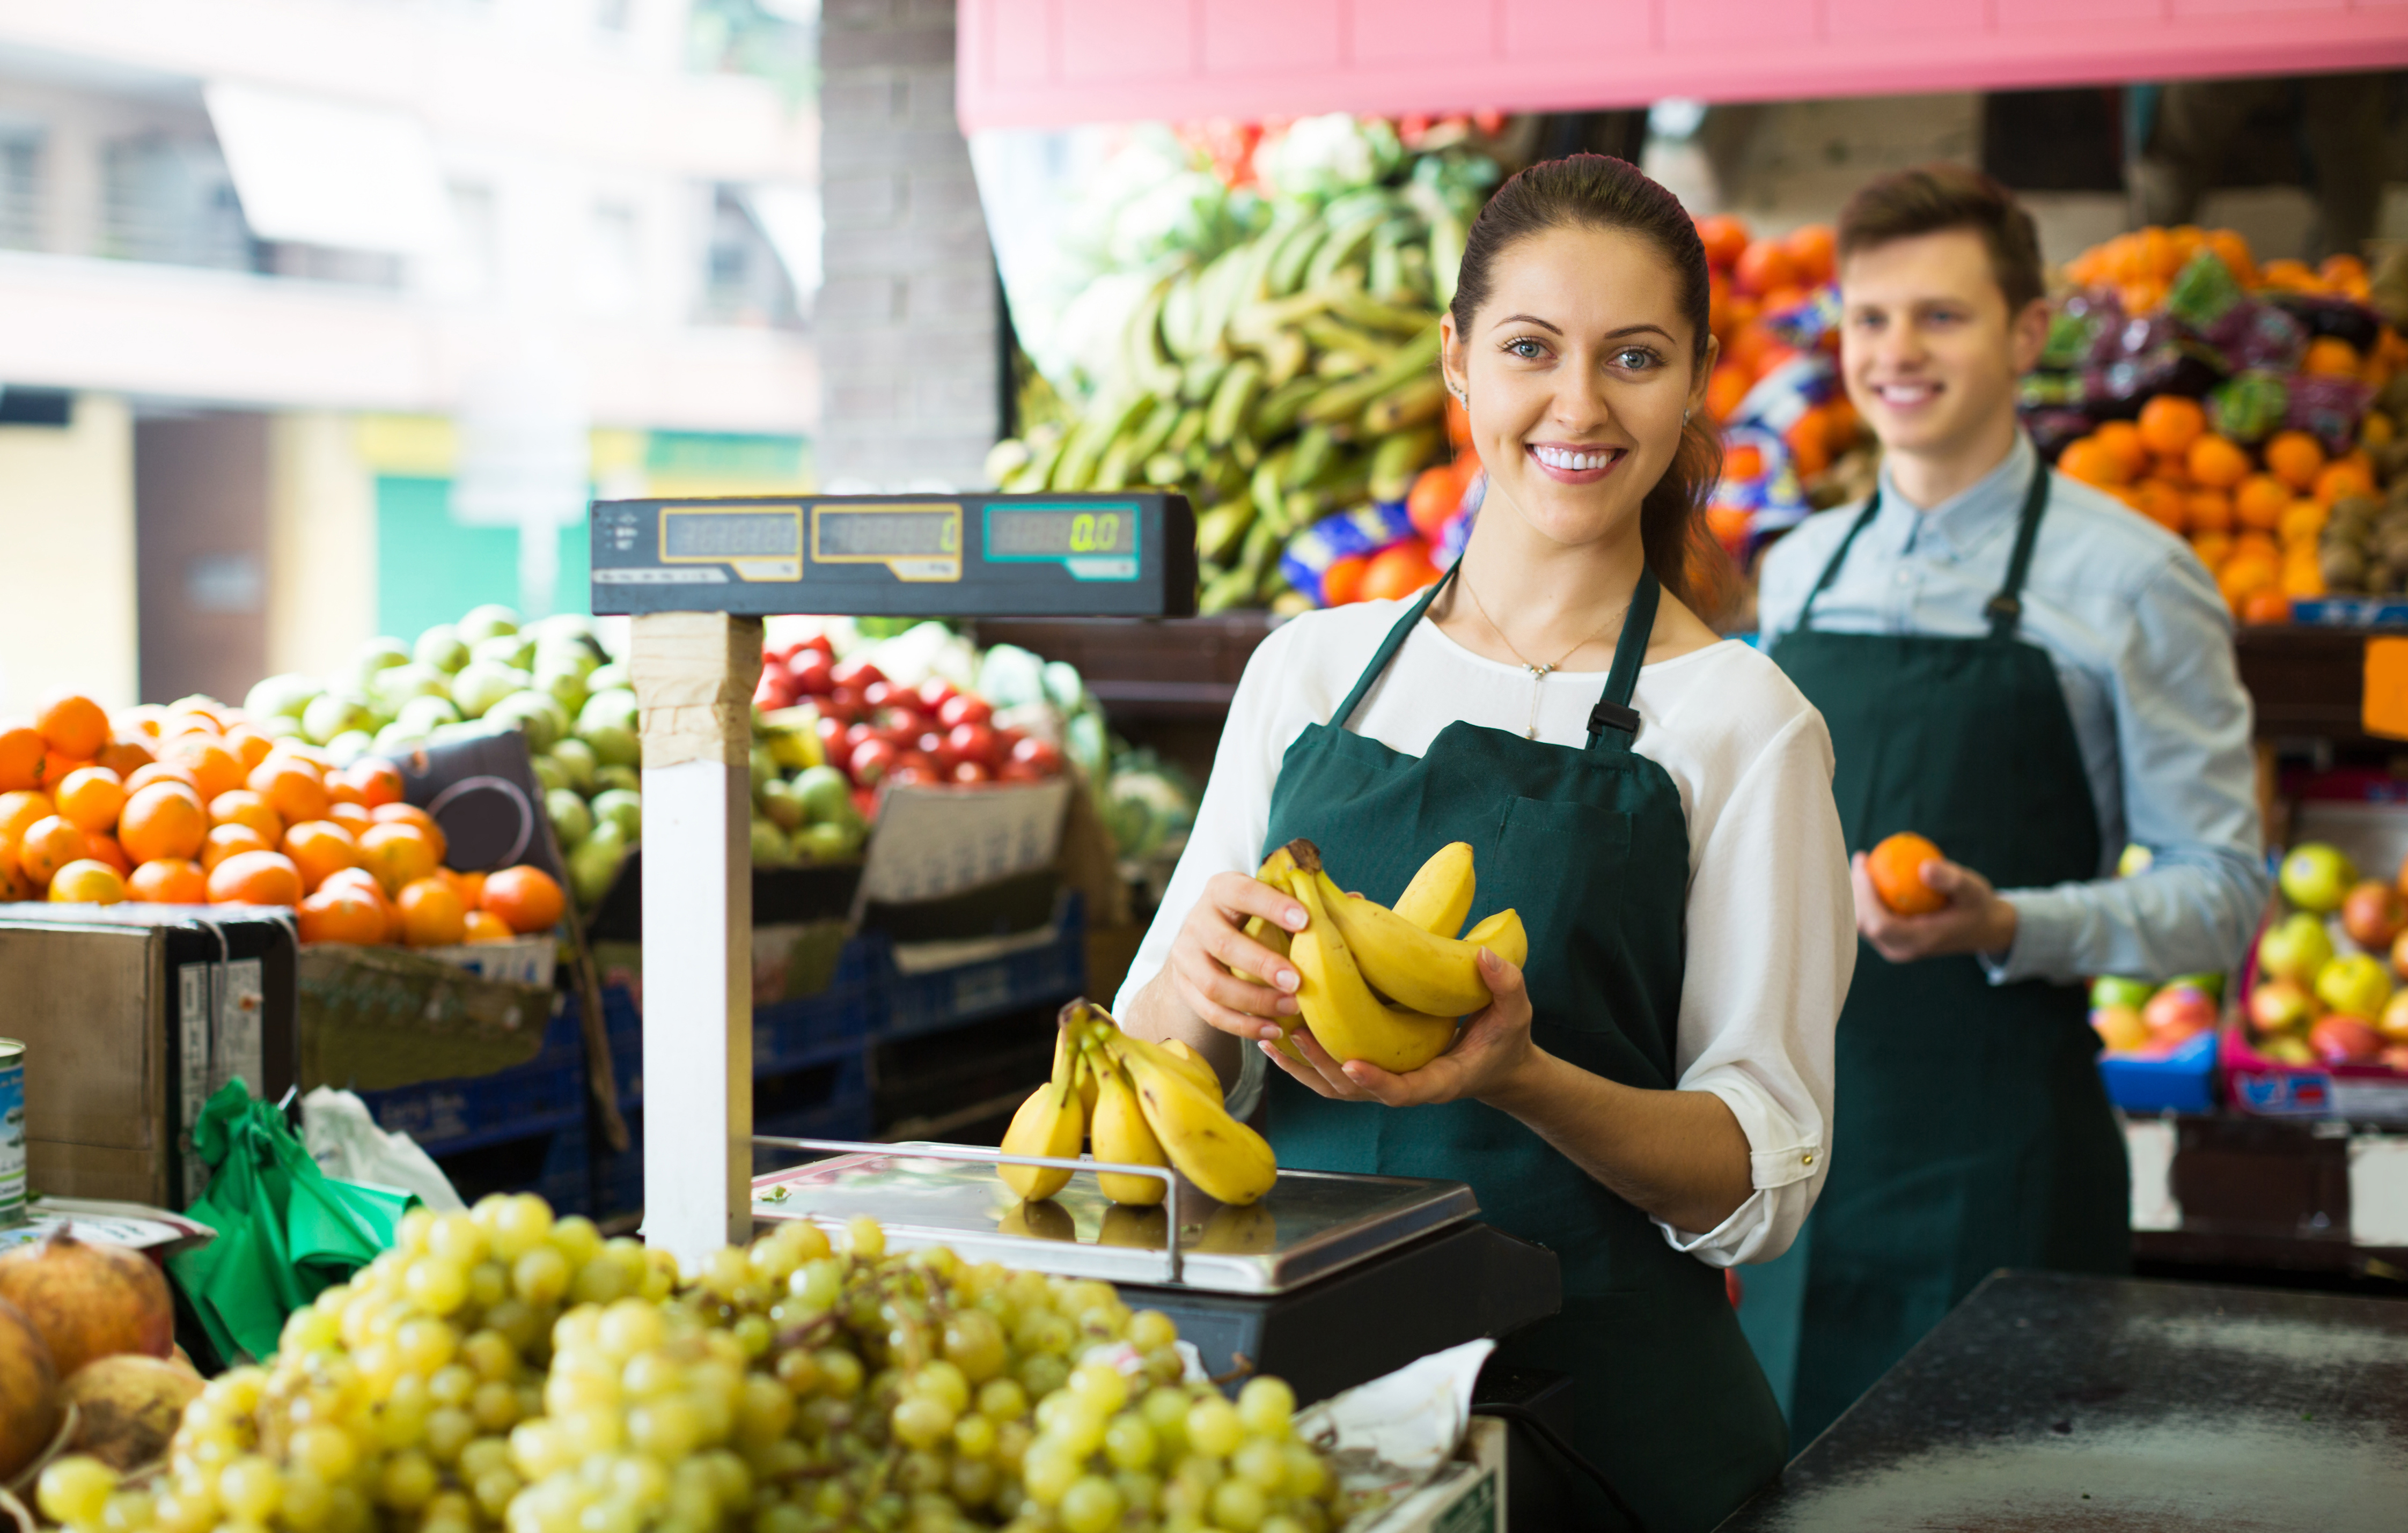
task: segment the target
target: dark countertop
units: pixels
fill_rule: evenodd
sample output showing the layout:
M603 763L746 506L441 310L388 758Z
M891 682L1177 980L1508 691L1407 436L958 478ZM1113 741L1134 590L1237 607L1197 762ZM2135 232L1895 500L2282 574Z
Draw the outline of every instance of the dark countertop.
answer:
M1993 1275L1785 1470L1782 1482L1722 1525L1723 1531L2014 1533L2066 1528L2342 1533L2408 1528L2408 1301L2019 1271Z

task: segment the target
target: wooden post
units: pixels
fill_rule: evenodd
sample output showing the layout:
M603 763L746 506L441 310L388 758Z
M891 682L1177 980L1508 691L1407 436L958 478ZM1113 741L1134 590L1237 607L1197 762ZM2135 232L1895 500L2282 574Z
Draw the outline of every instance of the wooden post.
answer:
M638 616L633 622L632 671L640 709L646 833L642 860L644 995L645 1240L670 1251L688 1273L724 1244L748 1242L751 1234L752 1062L750 789L751 701L761 668L762 621L721 613L665 613Z

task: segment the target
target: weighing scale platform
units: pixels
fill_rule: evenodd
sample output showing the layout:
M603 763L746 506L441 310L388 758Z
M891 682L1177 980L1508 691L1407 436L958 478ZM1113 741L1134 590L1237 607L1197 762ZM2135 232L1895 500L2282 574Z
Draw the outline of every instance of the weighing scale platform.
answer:
M1460 1182L1284 1170L1261 1203L1240 1208L1218 1204L1182 1181L1178 1188L1180 1236L1174 1277L1165 1209L1124 1209L1106 1200L1091 1177L1080 1175L1051 1200L1020 1201L985 1163L913 1157L907 1143L890 1154L849 1153L754 1179L752 1211L763 1220L806 1218L836 1228L858 1214L877 1218L892 1249L945 1245L966 1259L1114 1282L1132 1306L1158 1308L1172 1317L1215 1377L1247 1367L1285 1377L1304 1400L1317 1399L1465 1340L1504 1336L1560 1308L1559 1267L1554 1254L1479 1222L1474 1196Z

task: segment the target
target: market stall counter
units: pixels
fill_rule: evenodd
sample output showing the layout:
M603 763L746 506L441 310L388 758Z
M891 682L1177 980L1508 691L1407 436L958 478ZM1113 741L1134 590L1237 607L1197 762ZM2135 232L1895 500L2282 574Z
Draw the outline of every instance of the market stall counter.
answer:
M2033 1272L1995 1273L1784 1470L1782 1481L1721 1525L1725 1533L1808 1533L1813 1530L2097 1528L2314 1530L2333 1533L2398 1528L2408 1496L2408 1459L2397 1447L2408 1426L2408 1306L2386 1300Z

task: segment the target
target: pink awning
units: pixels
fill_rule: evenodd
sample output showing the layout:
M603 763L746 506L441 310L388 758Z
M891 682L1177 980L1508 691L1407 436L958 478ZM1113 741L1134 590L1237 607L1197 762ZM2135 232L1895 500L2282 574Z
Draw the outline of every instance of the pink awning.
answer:
M1604 108L1680 96L1724 102L2403 67L2408 64L2408 0L958 0L958 114L965 130L1097 122L1284 117L1336 110L1387 114Z

